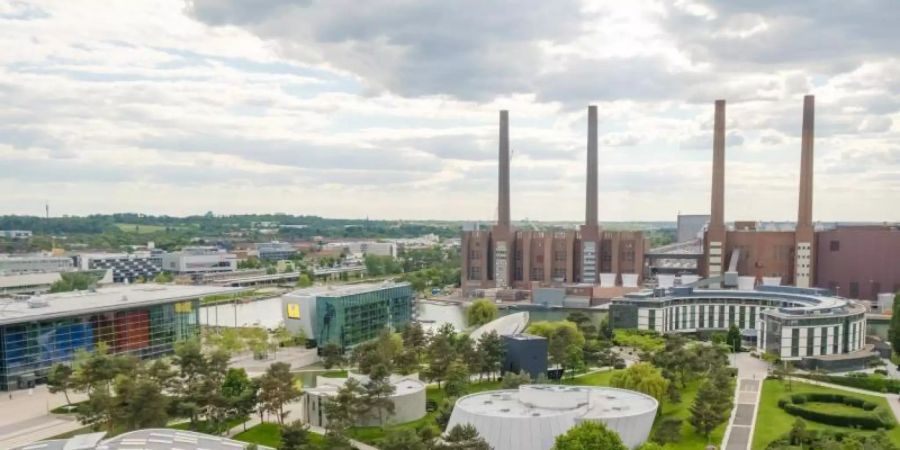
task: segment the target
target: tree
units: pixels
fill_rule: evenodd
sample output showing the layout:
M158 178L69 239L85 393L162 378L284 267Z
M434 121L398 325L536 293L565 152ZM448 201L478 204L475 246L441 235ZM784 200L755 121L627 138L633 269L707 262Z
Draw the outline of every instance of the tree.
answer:
M249 378L246 372L243 368L229 368L222 383L221 394L225 401L232 417L244 419L249 419L250 415L254 410L258 401L258 393L259 387L257 383Z
M653 397L661 402L666 394L669 382L661 374L659 370L649 363L637 363L620 372L614 373L609 383L614 387L633 390L644 393Z
M427 450L428 447L424 444L422 439L412 430L408 429L402 429L395 431L388 431L384 439L379 443L378 448L381 450Z
M577 311L571 313L567 316L566 321L573 322L586 338L596 338L598 333L597 327L588 315L583 312Z
M466 310L467 324L471 327L483 325L488 323L496 319L498 315L498 310L497 305L485 298L473 300Z
M444 430L448 426L457 398L453 397L447 397L442 400L434 414L434 420L440 430Z
M729 328L726 341L732 351L736 352L740 352L741 348L741 335L740 331L737 326L733 325Z
M457 424L444 435L433 447L434 450L491 450L489 444L479 435L477 430L473 425L469 424L462 425Z
M504 389L513 389L517 388L521 385L531 383L531 376L523 370L518 373L512 372L508 372L504 374L501 386Z
M170 283L174 281L174 277L172 273L164 271L161 271L154 276L153 281L156 283Z
M355 347L353 353L353 359L357 365L359 373L368 375L375 366L384 366L390 374L393 370L394 359L403 351L403 345L401 337L386 328L381 331L376 339L364 342Z
M296 284L297 287L304 288L312 286L313 284L312 277L311 279L310 275L304 272L298 276L298 280Z
M437 381L439 389L441 386L441 382L446 379L449 367L456 357L455 352L454 340L455 332L453 326L449 323L441 326L436 333L431 336L427 349L428 361L428 365L424 373L425 377L431 381Z
M420 368L419 356L417 350L409 348L405 348L402 353L396 356L394 363L396 372L403 375L407 375L418 372Z
M323 367L326 369L330 369L333 367L341 368L347 364L347 361L340 346L334 342L330 342L322 348L322 357Z
M395 406L393 402L390 398L395 392L395 388L389 378L390 374L386 366L378 365L373 368L369 375L369 379L364 385L363 403L369 412L374 411L377 415L380 424L384 425L385 421L384 412L392 416L395 411Z
M465 365L460 360L453 360L448 368L446 382L444 386L444 390L448 396L457 397L465 394L466 392L469 380L469 374Z
M677 419L663 419L653 432L651 437L651 441L664 445L667 443L672 443L680 441L681 435L682 421Z
M654 442L650 442L648 441L643 444L636 449L639 450L664 450L663 446Z
M580 360L574 356L574 348L580 353L582 353L585 345L585 339L575 323L566 321L561 321L557 322L536 322L530 325L528 329L529 333L542 336L548 339L548 354L551 364L557 364L564 368L573 364L577 364Z
M900 292L895 294L891 313L891 319L888 332L890 342L895 354L900 354Z
M68 393L68 391L74 387L75 383L73 375L74 371L70 366L58 363L51 367L51 368L47 375L47 384L50 392L52 393L63 392L66 400L66 404L70 406L71 402Z
M717 403L719 397L714 390L716 388L710 380L706 380L701 384L693 403L690 408L691 415L690 422L698 432L708 439L712 430L725 419L721 412L720 407Z
M276 362L271 365L260 379L260 388L259 399L263 409L276 415L278 419L279 424L283 424L287 414L284 410L284 405L300 397L302 393L295 385L293 377L290 371L290 364L281 362Z
M405 349L411 349L416 351L420 357L424 353L427 343L426 334L420 322L412 322L403 328L401 335L403 343Z
M326 448L336 447L347 443L345 434L348 428L354 425L358 417L365 412L366 406L363 402L364 388L356 378L348 378L344 385L339 388L336 395L326 401L323 407L327 419L326 428L326 439L331 446Z
M145 428L159 428L165 426L168 421L167 411L169 399L162 394L160 386L154 381L142 376L137 378L133 378L125 375L119 375L116 379L114 406L114 412L115 421L123 425L126 430L133 430Z
M594 449L615 450L628 450L617 433L607 428L603 423L591 421L583 421L563 434L557 436L553 450L590 450Z
M281 444L278 449L281 450L302 450L308 448L309 439L308 432L308 426L303 423L299 420L295 420L283 426L281 432Z
M61 279L53 283L50 287L49 292L51 293L66 292L82 290L86 290L97 283L97 278L89 272L70 272L61 274Z
M483 362L481 371L488 373L490 379L493 373L499 373L502 367L505 351L505 347L502 340L497 331L493 330L488 333L482 334L478 342L478 350Z

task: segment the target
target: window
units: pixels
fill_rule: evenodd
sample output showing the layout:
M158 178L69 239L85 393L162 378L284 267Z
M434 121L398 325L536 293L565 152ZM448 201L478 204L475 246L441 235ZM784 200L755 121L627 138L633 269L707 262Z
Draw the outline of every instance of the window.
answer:
M806 346L806 355L808 356L813 354L814 340L814 328L810 327L806 329L807 333L806 332L807 337Z
M749 328L751 329L755 329L756 321L756 309L755 305L750 307Z
M673 308L675 313L674 322L674 329L680 329L679 314L680 307L676 307L674 308Z
M820 329L822 331L821 332L820 354L823 355L827 354L827 340L828 330L825 326Z
M839 336L839 326L835 326L833 327L832 348L832 353L834 354L838 354L839 352L838 348Z
M699 317L698 315L699 321L699 328L704 328L705 324L705 306L700 304L699 309Z
M725 328L724 320L725 310L725 306L721 304L718 308L719 313L718 322L718 328Z
M741 329L745 329L746 327L746 307L744 306L740 306L739 309L739 328Z
M729 312L728 321L728 327L730 327L735 324L735 306L731 305L728 308Z
M852 280L849 284L849 291L848 295L850 299L851 298L855 299L859 297L859 283Z
M794 357L799 356L799 332L800 332L799 328L792 328L791 351L791 356Z
M836 240L831 240L830 243L830 251L835 252L840 250L840 242Z
M655 330L656 309L650 309L648 312L648 329L651 330Z
M688 308L690 308L690 314L689 319L690 325L689 323L689 328L694 329L696 328L695 315L695 310L696 306L692 305Z

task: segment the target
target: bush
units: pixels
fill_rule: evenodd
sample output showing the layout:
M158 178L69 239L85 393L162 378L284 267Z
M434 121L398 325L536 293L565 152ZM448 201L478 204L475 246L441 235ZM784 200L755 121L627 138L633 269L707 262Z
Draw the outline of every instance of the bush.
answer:
M664 419L653 432L650 439L654 442L661 444L664 444L678 442L681 438L682 420L674 419Z
M871 377L865 374L850 376L837 376L809 374L798 374L793 375L796 376L839 385L878 392L894 393L896 394L900 393L900 380L884 378Z
M880 375L886 376L888 375L888 371L885 369L877 369L873 372Z
M856 397L829 393L808 393L804 394L795 394L778 400L778 406L790 414L813 421L830 425L846 427L852 427L869 430L888 429L895 427L894 420L890 417L874 403ZM859 414L837 414L818 410L805 406L807 402L828 403L840 403L860 409Z

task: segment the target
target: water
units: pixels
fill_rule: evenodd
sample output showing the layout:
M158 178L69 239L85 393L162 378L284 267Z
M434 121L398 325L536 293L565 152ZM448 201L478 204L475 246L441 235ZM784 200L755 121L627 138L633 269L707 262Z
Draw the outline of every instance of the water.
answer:
M278 327L283 321L280 297L246 303L213 305L200 308L200 324L205 325L232 327L238 326L242 327L258 325L271 329ZM417 306L419 320L423 321L426 329L435 329L446 323L450 323L457 330L466 330L465 310L462 306L454 304L438 304L421 302ZM553 309L529 311L531 321L553 321L564 320L570 311ZM603 311L588 311L588 315L595 323L599 323L607 313ZM522 309L500 309L501 316L522 311Z

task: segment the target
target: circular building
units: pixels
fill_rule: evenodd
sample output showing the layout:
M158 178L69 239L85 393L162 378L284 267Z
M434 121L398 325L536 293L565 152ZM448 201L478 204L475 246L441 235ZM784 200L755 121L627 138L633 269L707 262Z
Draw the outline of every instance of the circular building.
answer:
M394 393L389 397L394 406L394 414L384 418L386 423L404 423L420 419L426 415L426 384L419 380L417 374L411 375L390 375L390 382L394 389ZM347 378L333 378L320 376L316 377L316 387L305 388L301 400L303 412L309 424L314 426L327 427L328 419L323 407L328 399L336 395L338 391L350 378L355 379L364 385L369 381L367 376L350 372ZM357 418L356 426L382 426L381 419L377 415L372 414Z
M556 436L563 434L579 423L586 420L600 422L619 434L626 446L633 448L645 442L649 435L658 407L658 402L652 397L635 391L606 387L547 385L523 385L517 390L500 390L483 392L462 397L457 401L448 425L448 429L458 424L472 424L494 450L548 450L553 446Z

